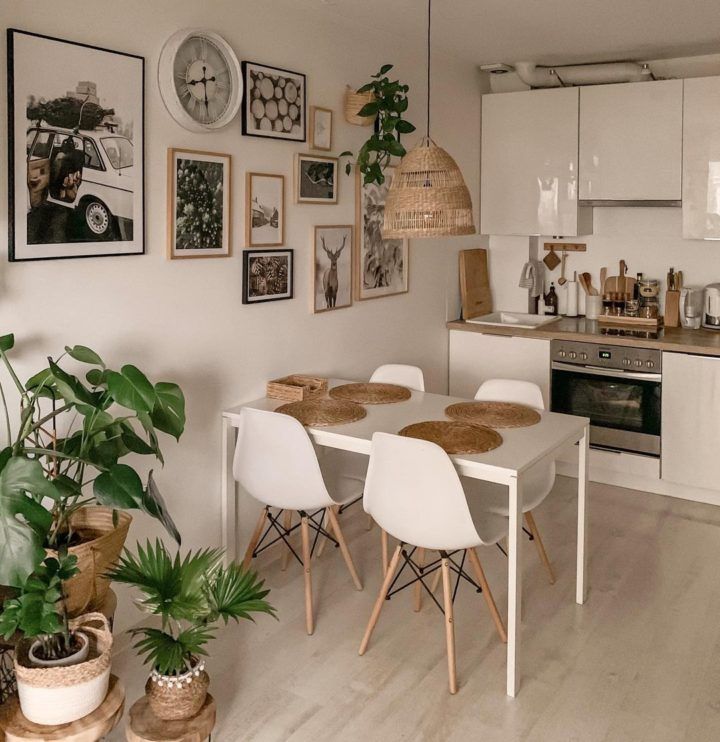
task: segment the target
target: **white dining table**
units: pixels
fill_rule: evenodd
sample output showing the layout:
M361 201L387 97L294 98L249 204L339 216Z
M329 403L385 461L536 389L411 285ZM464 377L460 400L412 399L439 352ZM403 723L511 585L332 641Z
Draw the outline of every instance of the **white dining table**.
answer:
M539 422L533 426L500 430L504 442L497 448L486 453L453 455L452 459L460 475L507 485L509 502L507 644L507 695L515 697L520 686L522 576L521 572L523 483L526 472L538 462L555 459L570 444L578 444L576 589L575 598L577 605L586 601L586 563L589 419L544 411ZM308 433L317 445L369 455L374 432L396 433L409 424L429 420L447 420L444 410L451 404L468 400L434 393L413 391L409 400L398 403L365 406L367 417L355 422L327 427L307 427ZM237 488L233 475L232 466L240 415L244 407L273 411L284 401L265 397L223 411L222 493L223 544L228 559L235 560L237 556ZM348 382L332 378L330 387Z

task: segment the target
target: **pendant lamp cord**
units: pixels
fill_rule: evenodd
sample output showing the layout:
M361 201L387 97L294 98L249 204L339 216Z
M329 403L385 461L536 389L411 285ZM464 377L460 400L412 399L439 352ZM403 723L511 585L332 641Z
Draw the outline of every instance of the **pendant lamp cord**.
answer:
M426 134L428 141L430 137L430 108L431 66L430 64L431 60L431 6L432 0L428 0L428 15L427 38L427 125Z

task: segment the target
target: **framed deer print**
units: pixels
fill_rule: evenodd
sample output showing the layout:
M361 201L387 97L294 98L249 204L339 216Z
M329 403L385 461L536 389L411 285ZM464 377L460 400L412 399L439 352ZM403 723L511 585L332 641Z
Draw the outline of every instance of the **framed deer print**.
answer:
M330 226L316 226L314 230L313 251L313 288L312 292L314 313L320 313L350 306L352 302L353 246L353 225L332 225Z

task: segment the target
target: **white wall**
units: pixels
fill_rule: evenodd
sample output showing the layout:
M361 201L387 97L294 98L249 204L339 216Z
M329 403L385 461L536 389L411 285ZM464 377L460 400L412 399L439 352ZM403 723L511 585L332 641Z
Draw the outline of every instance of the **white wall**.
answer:
M263 394L265 380L296 371L362 379L384 361L410 362L423 367L430 390L445 391L447 383L447 335L444 322L458 315L457 249L478 245L477 237L411 243L409 295L358 303L351 308L320 315L310 314L311 228L317 224L354 223L354 178L341 177L339 206L292 206L293 155L308 145L242 138L239 117L219 133L200 135L186 132L165 112L156 84L157 62L163 42L178 28L198 26L221 32L240 58L305 72L308 77L309 103L334 109L334 150L357 149L369 131L343 123L341 101L345 84L360 85L384 63L395 62L398 76L411 85L409 119L424 129L424 40L388 35L379 28L341 27L323 19L322 4L307 5L312 15L286 2L155 0L62 5L46 0L1 3L0 24L146 56L146 256L22 263L0 262L0 314L2 332L15 331L19 343L15 356L23 377L40 367L46 354L57 354L65 344L81 343L97 349L111 364L133 362L153 378L178 381L186 393L188 425L180 444L165 443L166 466L157 477L188 546L220 543L220 410ZM166 261L166 148L185 147L233 154L233 257L225 260ZM241 305L241 255L244 218L244 171L284 173L287 179L286 245L296 250L295 300L256 306ZM479 77L475 67L434 54L433 64L433 136L460 162L476 206L479 192ZM0 232L5 254L6 226L7 153L3 147L0 163ZM145 517L138 516L129 541L155 531ZM3 93L0 114L0 137L6 141L6 101ZM5 66L4 33L0 58ZM248 535L243 517L241 539Z

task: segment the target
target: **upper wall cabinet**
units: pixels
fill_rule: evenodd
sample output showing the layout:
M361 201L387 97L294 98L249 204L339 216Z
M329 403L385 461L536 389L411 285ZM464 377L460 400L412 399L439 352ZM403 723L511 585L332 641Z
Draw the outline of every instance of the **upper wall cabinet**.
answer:
M495 235L552 235L575 236L592 233L592 209L578 209L578 126L579 92L577 87L484 95L482 102L481 233Z
M684 85L683 150L683 184L682 188L683 210L683 237L693 239L720 239L720 77L686 79Z
M580 88L580 199L591 201L681 201L683 80L662 81L590 86Z

